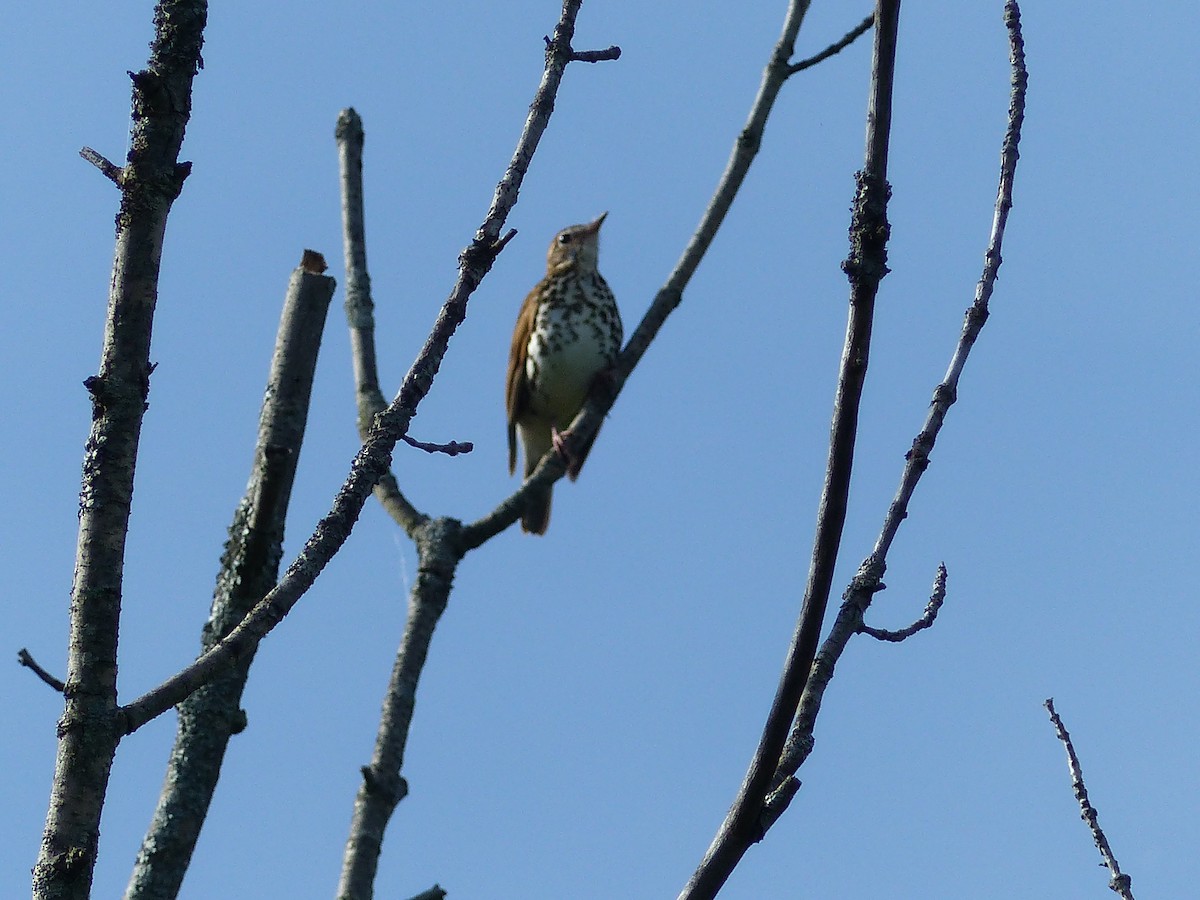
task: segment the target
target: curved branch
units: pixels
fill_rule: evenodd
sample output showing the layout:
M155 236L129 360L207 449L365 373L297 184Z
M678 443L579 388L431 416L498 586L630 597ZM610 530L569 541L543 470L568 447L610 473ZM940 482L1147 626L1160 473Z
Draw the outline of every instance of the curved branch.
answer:
M857 632L869 635L879 641L896 643L901 642L921 631L932 627L945 600L946 592L947 570L942 562L938 567L933 590L921 617L912 624L900 630L877 629L860 622Z

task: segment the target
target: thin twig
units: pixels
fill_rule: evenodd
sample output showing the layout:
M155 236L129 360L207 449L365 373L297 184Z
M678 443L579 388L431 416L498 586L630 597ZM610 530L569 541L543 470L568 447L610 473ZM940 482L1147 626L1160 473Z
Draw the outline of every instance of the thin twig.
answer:
M1109 888L1126 900L1135 900L1131 888L1131 877L1127 874L1122 873L1106 837L1098 822L1098 813L1090 803L1080 764L1072 742L1063 722L1055 710L1053 698L1049 698L1044 703L1055 729L1056 735L1066 749L1074 796L1080 807L1081 817L1087 824L1105 865L1111 873Z
M601 50L579 51L566 47L566 53L569 61L577 61L593 63L604 61L610 61L619 59L622 52L620 46L612 45ZM548 52L555 47L555 39L548 36L542 36Z
M874 23L875 15L873 11L861 21L858 25L839 40L817 54L794 64L789 65L787 72L789 76L812 67L839 53L868 31Z
M444 444L425 442L414 439L405 434L402 439L405 443L417 449L423 450L429 453L440 453L452 456L469 453L474 449L473 442L459 442L453 441Z
M775 791L793 777L813 748L815 722L825 692L841 654L861 624L863 614L882 585L888 551L902 522L906 519L908 504L928 463L930 453L956 394L958 382L971 350L987 318L987 306L997 274L1005 226L1011 203L1023 119L1027 81L1016 0L1008 0L1005 9L1005 21L1010 41L1011 90L1007 126L1002 145L1000 175L994 216L981 279L977 286L975 300L968 312L945 379L934 391L934 399L922 429L907 455L897 494L890 505L871 554L863 562L843 595L843 602L829 634L815 660L799 708L796 720L774 779ZM768 807L776 800L773 794Z
M945 564L941 563L938 567L933 590L921 617L908 627L898 630L877 629L862 623L857 630L883 642L901 642L915 634L932 626L945 599L947 574Z
M84 147L79 151L79 155L94 166L118 187L122 187L125 174L125 170L110 161L97 151L89 147Z
M17 654L19 664L28 668L42 681L57 692L62 693L65 688L64 682L55 677L39 665L24 647Z

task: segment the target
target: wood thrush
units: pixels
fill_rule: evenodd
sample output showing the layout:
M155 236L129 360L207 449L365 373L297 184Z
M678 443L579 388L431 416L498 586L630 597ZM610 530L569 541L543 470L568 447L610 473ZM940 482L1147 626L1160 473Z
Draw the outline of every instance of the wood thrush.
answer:
M607 212L590 223L571 226L557 233L547 253L547 273L523 302L513 335L506 384L507 426L510 475L516 467L516 438L520 436L524 458L524 476L528 479L543 455L553 447L565 456L569 478L576 479L596 437L594 433L585 445L567 452L560 431L567 428L584 404L594 379L611 367L622 345L623 329L613 293L597 269L599 231ZM522 515L522 530L542 535L548 526L552 493L548 487Z

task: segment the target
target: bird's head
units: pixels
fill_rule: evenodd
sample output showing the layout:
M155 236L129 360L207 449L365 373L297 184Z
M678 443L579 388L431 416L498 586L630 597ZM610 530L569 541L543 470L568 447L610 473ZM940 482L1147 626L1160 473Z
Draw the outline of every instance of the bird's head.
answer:
M594 272L597 266L599 239L599 230L607 215L607 211L592 222L568 227L559 232L552 241L548 251L547 260L548 272L553 272L562 266L574 265L580 273Z

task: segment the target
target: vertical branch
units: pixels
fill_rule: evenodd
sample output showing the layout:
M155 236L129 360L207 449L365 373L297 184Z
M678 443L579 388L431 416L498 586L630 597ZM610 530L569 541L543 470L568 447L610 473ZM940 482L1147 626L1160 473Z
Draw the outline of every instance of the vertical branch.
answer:
M338 900L369 900L372 896L385 829L396 807L408 792L407 784L401 773L415 705L417 687L437 622L446 609L457 563L461 560L458 522L440 517L420 528L417 534L418 576L410 592L407 621L386 692L371 763L361 769L362 781L357 791L337 894Z
M680 895L680 900L697 900L714 897L751 844L761 839L768 824L763 817L765 801L815 655L829 595L845 517L853 459L859 406L867 368L875 297L880 280L886 275L887 203L890 192L886 179L893 75L900 0L878 0L875 18L875 37L864 169L859 173L850 233L851 251L843 266L851 284L850 311L836 394L825 481L818 512L816 535L804 601L775 696L757 749L734 802L701 863Z
M33 894L38 899L87 897L96 859L100 817L115 749L121 735L116 714L117 649L125 548L138 446L152 368L149 355L163 240L170 209L190 168L178 160L191 105L192 80L200 65L207 4L202 0L160 0L154 11L155 35L147 68L133 75L131 143L126 165L114 177L122 193L100 371L85 382L92 399L92 424L84 455L76 565L70 605L70 634L64 713L58 727L59 743L45 829L33 876Z
M335 133L338 149L342 204L343 241L346 281L345 311L350 332L352 359L356 390L357 425L360 439L365 440L376 415L388 406L380 388L376 357L374 309L366 260L365 221L363 198L363 150L365 138L361 117L352 109L345 109L338 116ZM414 508L401 491L393 473L389 470L375 486L374 492L381 505L410 536L428 519Z
M244 497L235 512L218 577L210 616L202 631L201 652L206 651L231 630L276 581L282 555L286 516L306 425L312 387L325 319L335 286L334 278L297 268L292 274L285 299L261 414L253 467ZM253 650L178 706L178 728L159 802L137 858L125 896L127 900L168 900L177 896L214 793L230 737L246 727L240 702L254 654Z

